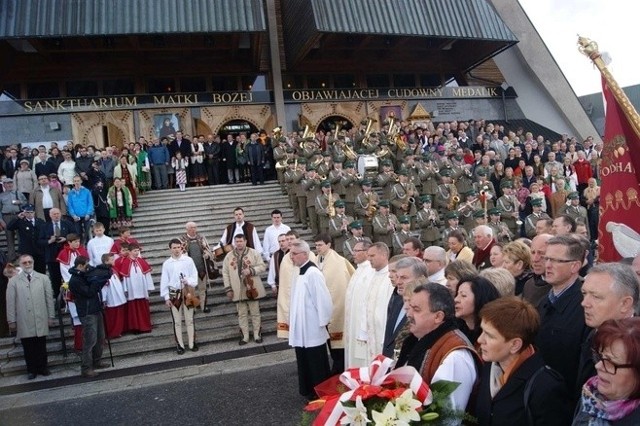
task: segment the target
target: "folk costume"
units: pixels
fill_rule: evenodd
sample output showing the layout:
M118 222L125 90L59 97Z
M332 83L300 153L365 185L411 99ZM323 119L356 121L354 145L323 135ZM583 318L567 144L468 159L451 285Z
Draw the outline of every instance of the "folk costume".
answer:
M233 290L233 300L236 304L238 314L239 324L242 335L242 342L249 342L249 316L250 314L254 338L256 341L261 340L261 319L259 303L259 299L264 298L266 294L262 281L259 275L265 271L265 264L260 254L257 250L246 247L241 253L235 249L227 254L224 259L222 272L225 291ZM250 293L249 285L245 277L242 276L242 271L248 267L251 273L250 278L251 285L256 291L255 295Z
M171 257L164 262L162 268L160 287L160 295L167 301L172 301L173 303L170 309L174 328L174 333L178 354L184 353L185 347L183 342L182 329L182 318L184 317L185 325L187 329L188 343L190 349L195 349L195 329L193 317L194 311L194 307L186 305L182 300L182 292L188 292L187 286L193 289L197 286L197 269L192 259L184 253L178 258Z
M118 229L121 227L128 227L132 226L132 214L134 205L134 199L130 189L125 186L118 188L116 186L112 186L108 192L108 197L107 201L109 206L109 214L111 221L110 229Z
M206 239L203 235L196 233L193 237L186 233L179 237L179 238L183 245L183 249L186 254L191 257L195 264L198 272L198 286L197 284L198 295L200 299L200 308L204 311L206 308L208 277L205 261L205 254L209 260L213 258L210 247Z
M143 258L139 257L136 258L128 257L123 259L118 265L118 271L121 277L127 299L127 330L135 332L150 332L152 328L150 313L149 296L149 292L155 288L151 275L152 268Z

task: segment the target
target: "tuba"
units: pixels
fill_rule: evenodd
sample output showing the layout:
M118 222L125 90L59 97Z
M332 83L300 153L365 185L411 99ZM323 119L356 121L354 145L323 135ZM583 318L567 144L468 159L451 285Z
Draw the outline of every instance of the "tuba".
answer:
M333 196L333 192L332 190L329 194L327 212L329 217L331 218L335 217L336 213L334 203Z
M279 127L275 127L272 131L273 135L276 140L279 140L282 136L282 128L278 126Z
M343 147L343 150L346 158L352 161L356 160L357 159L357 155L353 149L347 144L346 143Z
M373 131L372 127L373 123L377 123L377 120L369 118L367 122L367 124L362 142L362 145L368 148L370 148L371 144L370 143L370 136Z

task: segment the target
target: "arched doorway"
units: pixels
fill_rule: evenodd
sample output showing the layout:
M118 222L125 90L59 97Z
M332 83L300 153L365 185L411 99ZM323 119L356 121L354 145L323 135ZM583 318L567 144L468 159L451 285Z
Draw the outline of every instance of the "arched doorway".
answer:
M257 133L259 129L252 123L245 120L232 120L223 124L219 129L218 134L221 138L221 140L225 140L230 133L235 137L241 133L245 133L248 138L251 133Z
M331 130L332 134L338 125L340 130L349 131L354 125L346 118L342 116L337 115L333 115L323 119L318 126L316 131L322 130L325 134Z

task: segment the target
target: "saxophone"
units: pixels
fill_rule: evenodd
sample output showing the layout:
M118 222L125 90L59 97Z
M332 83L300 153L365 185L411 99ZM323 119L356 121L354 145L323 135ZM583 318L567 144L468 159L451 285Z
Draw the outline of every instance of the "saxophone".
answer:
M453 211L457 210L457 206L460 202L460 198L457 189L455 185L455 181L454 179L450 185L450 200L448 205L447 208L449 211Z
M336 214L333 197L333 193L332 190L329 194L328 201L328 205L327 209L328 215L330 218L333 218Z
M368 196L368 203L366 215L368 220L371 221L375 215L377 209L375 200L373 198L373 192L370 192Z

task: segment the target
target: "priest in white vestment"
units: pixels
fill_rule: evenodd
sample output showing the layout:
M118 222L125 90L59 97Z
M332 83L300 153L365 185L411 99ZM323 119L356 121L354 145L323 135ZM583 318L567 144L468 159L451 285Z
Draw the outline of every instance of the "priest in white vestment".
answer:
M368 366L367 360L368 358L367 353L366 336L361 335L366 326L362 324L365 317L366 304L371 278L374 271L369 262L367 256L367 251L372 244L367 241L359 241L353 248L353 257L356 268L355 272L352 276L346 291L345 300L345 316L344 335L345 357L345 366L347 369Z
M350 280L355 270L352 264L345 258L339 255L336 251L331 248L331 238L326 232L315 236L315 245L318 258L318 267L322 272L333 301L333 312L329 326L329 336L330 334L329 346L332 359L332 374L339 374L344 371L345 363L345 356L343 335L344 331L345 299L346 291Z
M371 266L374 271L370 278L370 285L368 295L366 302L366 315L364 335L366 337L367 355L366 365L369 365L377 355L382 354L387 316L387 310L390 298L394 288L392 285L389 275L388 261L389 257L389 248L383 242L379 242L372 245L368 251L368 255Z

